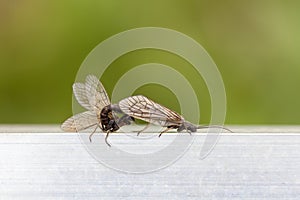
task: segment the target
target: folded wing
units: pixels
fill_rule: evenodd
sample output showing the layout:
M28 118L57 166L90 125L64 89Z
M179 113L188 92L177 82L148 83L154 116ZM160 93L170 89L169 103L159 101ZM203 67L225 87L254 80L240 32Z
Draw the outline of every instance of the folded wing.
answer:
M126 114L135 118L137 118L153 124L159 125L161 126L180 125L183 121L184 120L181 115L153 101L146 97L141 95L136 95L138 96L132 96L124 99L119 102L119 106L122 111Z

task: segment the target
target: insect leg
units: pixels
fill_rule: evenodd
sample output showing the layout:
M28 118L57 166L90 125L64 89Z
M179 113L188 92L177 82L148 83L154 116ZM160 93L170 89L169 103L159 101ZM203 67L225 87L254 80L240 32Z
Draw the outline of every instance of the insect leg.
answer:
M158 137L161 137L161 135L171 129L173 129L173 127L167 127L165 130L160 133Z
M139 136L139 134L143 132L149 127L150 123L148 123L143 129L137 132L137 136Z
M191 136L192 134L192 132L191 131L187 129L187 131Z
M89 136L90 143L91 141L92 143L92 136L96 131L96 130L98 127L98 125L97 125L94 130Z
M187 128L183 125L185 124L183 124L177 128L177 132L181 132Z
M189 130L189 128L185 126L181 127L183 128L179 127L177 130L177 132L183 132L181 131L186 130L191 136L191 130Z
M110 131L107 131L105 139L105 142L110 148L111 146L108 142L107 140L109 135Z

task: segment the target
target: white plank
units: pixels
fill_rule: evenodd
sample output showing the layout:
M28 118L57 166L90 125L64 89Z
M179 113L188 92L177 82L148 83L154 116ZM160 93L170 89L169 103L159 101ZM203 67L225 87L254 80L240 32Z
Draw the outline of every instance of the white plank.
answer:
M222 134L219 141L210 155L203 160L199 160L199 152L206 133L197 134L192 145L184 155L172 165L152 173L140 174L129 174L113 170L99 163L87 152L80 139L76 133L35 133L0 133L0 199L116 199L247 199L300 199L300 136L296 127L289 133L278 133L251 134L251 128L247 127L248 134ZM132 141L134 140L122 133L111 135L110 142L114 145L122 145L132 151L141 152L144 146ZM160 143L167 143L174 138L174 133L164 135L159 139L155 137L152 142L154 148L160 147ZM103 137L98 134L94 141L102 142Z

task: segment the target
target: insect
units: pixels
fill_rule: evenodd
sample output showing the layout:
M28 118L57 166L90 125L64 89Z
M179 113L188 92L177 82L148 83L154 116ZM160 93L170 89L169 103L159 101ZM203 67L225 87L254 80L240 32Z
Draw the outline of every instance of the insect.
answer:
M140 119L149 123L161 126L167 128L161 132L160 131L159 137L164 133L171 129L177 129L177 132L181 132L185 130L191 134L191 132L195 132L199 129L208 128L221 128L231 132L233 132L225 127L213 125L207 126L195 125L185 120L182 116L175 112L153 101L146 97L141 95L136 96L132 96L124 99L119 102L119 106L122 111L126 114L135 118ZM145 130L144 129L137 134Z
M88 75L86 78L85 83L73 83L73 92L76 99L80 105L88 110L84 112L77 114L67 119L61 126L62 130L72 132L77 132L91 127L96 126L94 130L89 137L90 143L92 140L92 136L95 132L98 127L104 132L106 132L105 142L108 146L112 146L108 143L107 139L110 133L117 131L120 127L126 125L130 125L134 119L128 115L124 115L119 118L114 114L113 110L121 113L121 110L116 105L112 105L106 92L103 86L96 76L92 75Z

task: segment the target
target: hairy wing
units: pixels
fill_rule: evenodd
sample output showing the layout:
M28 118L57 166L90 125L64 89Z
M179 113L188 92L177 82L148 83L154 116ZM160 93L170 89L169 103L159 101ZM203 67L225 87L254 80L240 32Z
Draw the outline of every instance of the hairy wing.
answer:
M88 75L86 78L85 88L86 90L86 95L88 99L89 103L94 111L98 111L102 110L102 108L108 105L110 105L110 101L105 89L101 83L96 76L92 75Z
M64 131L69 132L77 132L86 129L95 125L99 122L98 121L96 114L90 111L86 111L75 115L69 118L61 125L61 129Z
M89 110L92 110L93 109L89 102L89 100L86 95L86 87L84 83L74 83L73 86L73 92L76 99L80 105Z
M145 121L151 123L162 126L176 125L180 125L183 121L183 117L181 116L177 113L151 100L144 96L140 95L136 96L134 96L126 98L120 101L119 104L120 109L126 114L135 118L137 118Z

